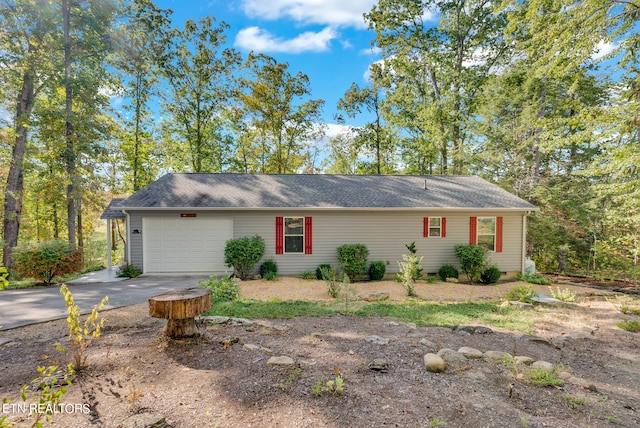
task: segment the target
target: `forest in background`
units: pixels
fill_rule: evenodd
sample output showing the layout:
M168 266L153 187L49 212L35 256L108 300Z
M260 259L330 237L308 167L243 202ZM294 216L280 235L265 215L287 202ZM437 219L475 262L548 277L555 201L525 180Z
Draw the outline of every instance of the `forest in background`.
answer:
M151 0L0 0L0 101L11 117L0 122L0 180L3 192L3 265L11 267L11 249L19 244L59 239L88 250L101 212L113 196L129 195L167 172L320 173L347 174L476 174L539 206L540 211L529 216L528 251L540 269L637 278L640 247L640 113L639 34L640 2L636 0L381 0L364 16L381 59L371 64L368 84L352 83L338 103L336 121L345 127L339 135L328 138L322 116L325 100L312 97L312 84L306 74L261 53L242 54L224 44L228 25L211 17L172 23L171 11L159 9ZM109 103L113 96L123 97L125 114L119 114ZM424 20L428 11L439 13L437 24ZM348 126L358 118L366 118L363 126ZM605 45L615 48L603 55Z

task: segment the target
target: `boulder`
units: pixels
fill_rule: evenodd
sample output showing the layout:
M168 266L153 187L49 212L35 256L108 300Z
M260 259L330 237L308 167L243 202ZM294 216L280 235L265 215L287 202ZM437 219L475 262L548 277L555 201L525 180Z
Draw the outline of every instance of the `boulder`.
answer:
M439 373L444 372L447 366L447 362L438 355L431 353L427 353L429 354L424 355L424 364L427 371L435 373Z
M468 347L461 347L457 352L462 355L469 359L477 359L482 358L483 354L481 351L474 348Z

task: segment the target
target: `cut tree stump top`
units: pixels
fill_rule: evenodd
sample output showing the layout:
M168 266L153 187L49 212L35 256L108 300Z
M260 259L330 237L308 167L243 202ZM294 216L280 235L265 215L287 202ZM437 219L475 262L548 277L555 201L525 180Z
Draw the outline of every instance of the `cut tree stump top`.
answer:
M211 290L199 287L185 289L175 290L158 295L149 299L149 315L156 318L177 319L185 319L194 318L210 309L212 305L211 298Z

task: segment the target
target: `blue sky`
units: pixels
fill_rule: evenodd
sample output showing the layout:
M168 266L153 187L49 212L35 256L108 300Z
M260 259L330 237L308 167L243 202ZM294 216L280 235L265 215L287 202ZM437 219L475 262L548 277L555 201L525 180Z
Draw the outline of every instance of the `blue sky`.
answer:
M310 77L313 98L325 99L324 118L326 123L335 124L336 103L353 82L361 86L366 84L366 73L371 63L379 59L378 55L372 51L370 43L374 36L373 31L368 30L362 14L371 10L376 0L220 0L202 1L180 0L156 0L158 7L173 10L172 20L174 25L183 26L185 20L194 19L213 14L218 21L224 21L232 27L226 32L227 44L237 49L245 56L252 51L270 55L280 62L288 62L291 74L300 71ZM361 125L365 118L351 120L350 125ZM330 126L329 135L338 131L339 126Z

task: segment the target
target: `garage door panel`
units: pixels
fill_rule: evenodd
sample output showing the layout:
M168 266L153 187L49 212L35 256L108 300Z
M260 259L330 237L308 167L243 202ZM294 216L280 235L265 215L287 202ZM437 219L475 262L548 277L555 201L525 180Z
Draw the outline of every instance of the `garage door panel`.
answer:
M146 217L143 220L143 235L144 271L149 273L158 272L215 272L224 271L228 269L224 264L224 248L226 241L233 237L233 219L204 218Z

